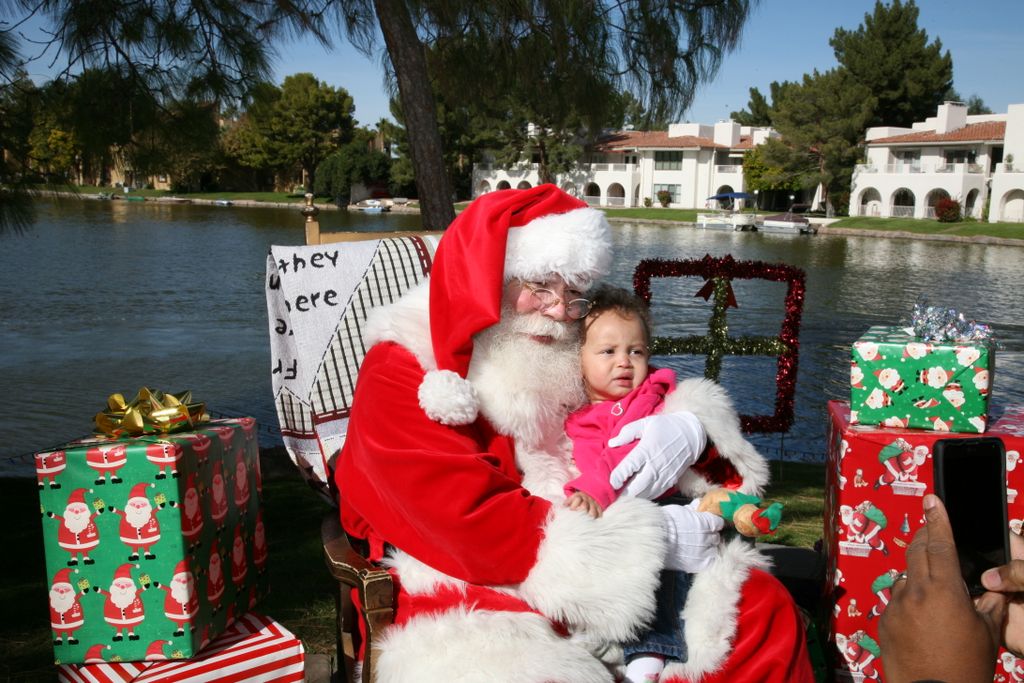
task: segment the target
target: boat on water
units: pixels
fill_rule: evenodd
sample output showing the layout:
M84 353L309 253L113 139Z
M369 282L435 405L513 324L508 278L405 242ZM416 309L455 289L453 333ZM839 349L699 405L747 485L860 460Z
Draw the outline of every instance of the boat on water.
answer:
M757 228L755 220L753 215L737 212L718 212L714 213L701 213L697 214L697 220L696 224L698 228L733 231L755 231Z
M765 216L762 220L759 226L759 230L767 233L790 234L817 234L817 228L810 224L809 220L803 216L787 212L787 213Z
M111 199L115 200L119 200L136 202L140 202L145 201L146 197L138 195L120 194L113 194Z
M233 201L226 199L218 199L213 201L213 204L217 206L224 206L228 207L233 205Z
M381 213L390 211L390 206L384 204L376 199L367 199L356 204L356 208L366 213Z
M168 203L185 204L191 204L193 199L182 197L170 196L168 197L160 197L157 201Z

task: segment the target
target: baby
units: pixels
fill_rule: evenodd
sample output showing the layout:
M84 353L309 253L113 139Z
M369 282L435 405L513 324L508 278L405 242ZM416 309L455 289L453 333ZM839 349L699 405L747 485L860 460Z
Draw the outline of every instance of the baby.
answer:
M566 422L566 432L573 442L573 456L581 475L566 485L567 506L597 517L619 496L609 483L609 474L636 443L610 449L606 444L625 424L659 412L667 395L675 389L675 375L670 369L653 369L649 365L650 319L645 303L624 289L599 287L591 294L592 308L582 321L581 369L589 404L570 415ZM627 682L657 681L667 660L687 661L687 653L681 614L692 579L689 573L665 570L662 574L655 620L650 631L624 646ZM775 531L782 507L777 503L762 511L759 498L714 488L702 497L700 510L721 515L733 523L742 535L755 536ZM683 502L673 490L661 498L658 502Z

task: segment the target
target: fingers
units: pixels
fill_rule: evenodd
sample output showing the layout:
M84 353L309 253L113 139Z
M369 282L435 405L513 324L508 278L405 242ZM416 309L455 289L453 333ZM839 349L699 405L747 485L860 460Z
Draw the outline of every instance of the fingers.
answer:
M955 580L959 581L961 577L959 561L954 543L953 534L945 506L937 496L930 494L925 496L923 503L926 518L927 540L926 550L927 558L928 576L940 580ZM908 574L912 575L909 570L908 562Z
M608 442L608 447L618 447L639 439L642 435L644 426L649 418L643 418L629 423L624 426L617 435L613 436Z
M1017 533L1011 531L1009 535L1010 547L1010 552L1012 560L1024 560L1024 537Z
M987 570L982 576L982 584L988 591L1007 592L1017 592L1024 591L1024 560L1012 560L1009 564Z
M612 487L616 489L622 488L637 472L645 462L642 451L639 447L635 447L612 471L609 480ZM627 425L617 438L621 437L629 426ZM611 447L614 439L608 442Z
M998 593L988 592L979 597L975 602L975 608L985 625L995 647L999 646L1002 640L1002 632L1007 616L1009 598Z

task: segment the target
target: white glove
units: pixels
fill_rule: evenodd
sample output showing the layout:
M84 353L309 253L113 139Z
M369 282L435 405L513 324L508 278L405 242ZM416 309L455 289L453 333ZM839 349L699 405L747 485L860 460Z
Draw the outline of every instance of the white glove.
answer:
M697 511L698 499L685 506L677 505L665 505L660 508L664 515L667 538L667 552L664 568L691 573L700 571L709 567L717 556L717 549L721 539L718 532L724 527L724 519L720 516L707 512Z
M708 441L703 426L693 413L682 411L645 417L627 424L608 443L609 448L620 446L640 438L639 442L610 474L610 485L617 490L625 484L624 494L653 501L675 485L681 474L697 461Z

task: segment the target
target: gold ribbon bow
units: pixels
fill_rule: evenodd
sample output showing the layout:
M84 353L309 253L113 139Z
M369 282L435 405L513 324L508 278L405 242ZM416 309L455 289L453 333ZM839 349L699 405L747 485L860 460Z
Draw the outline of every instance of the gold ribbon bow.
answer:
M205 411L205 403L192 403L190 391L173 394L152 390L143 386L132 401L126 402L124 396L119 393L112 394L107 401L107 409L95 415L96 431L116 437L175 432L190 429L209 420L209 416Z

